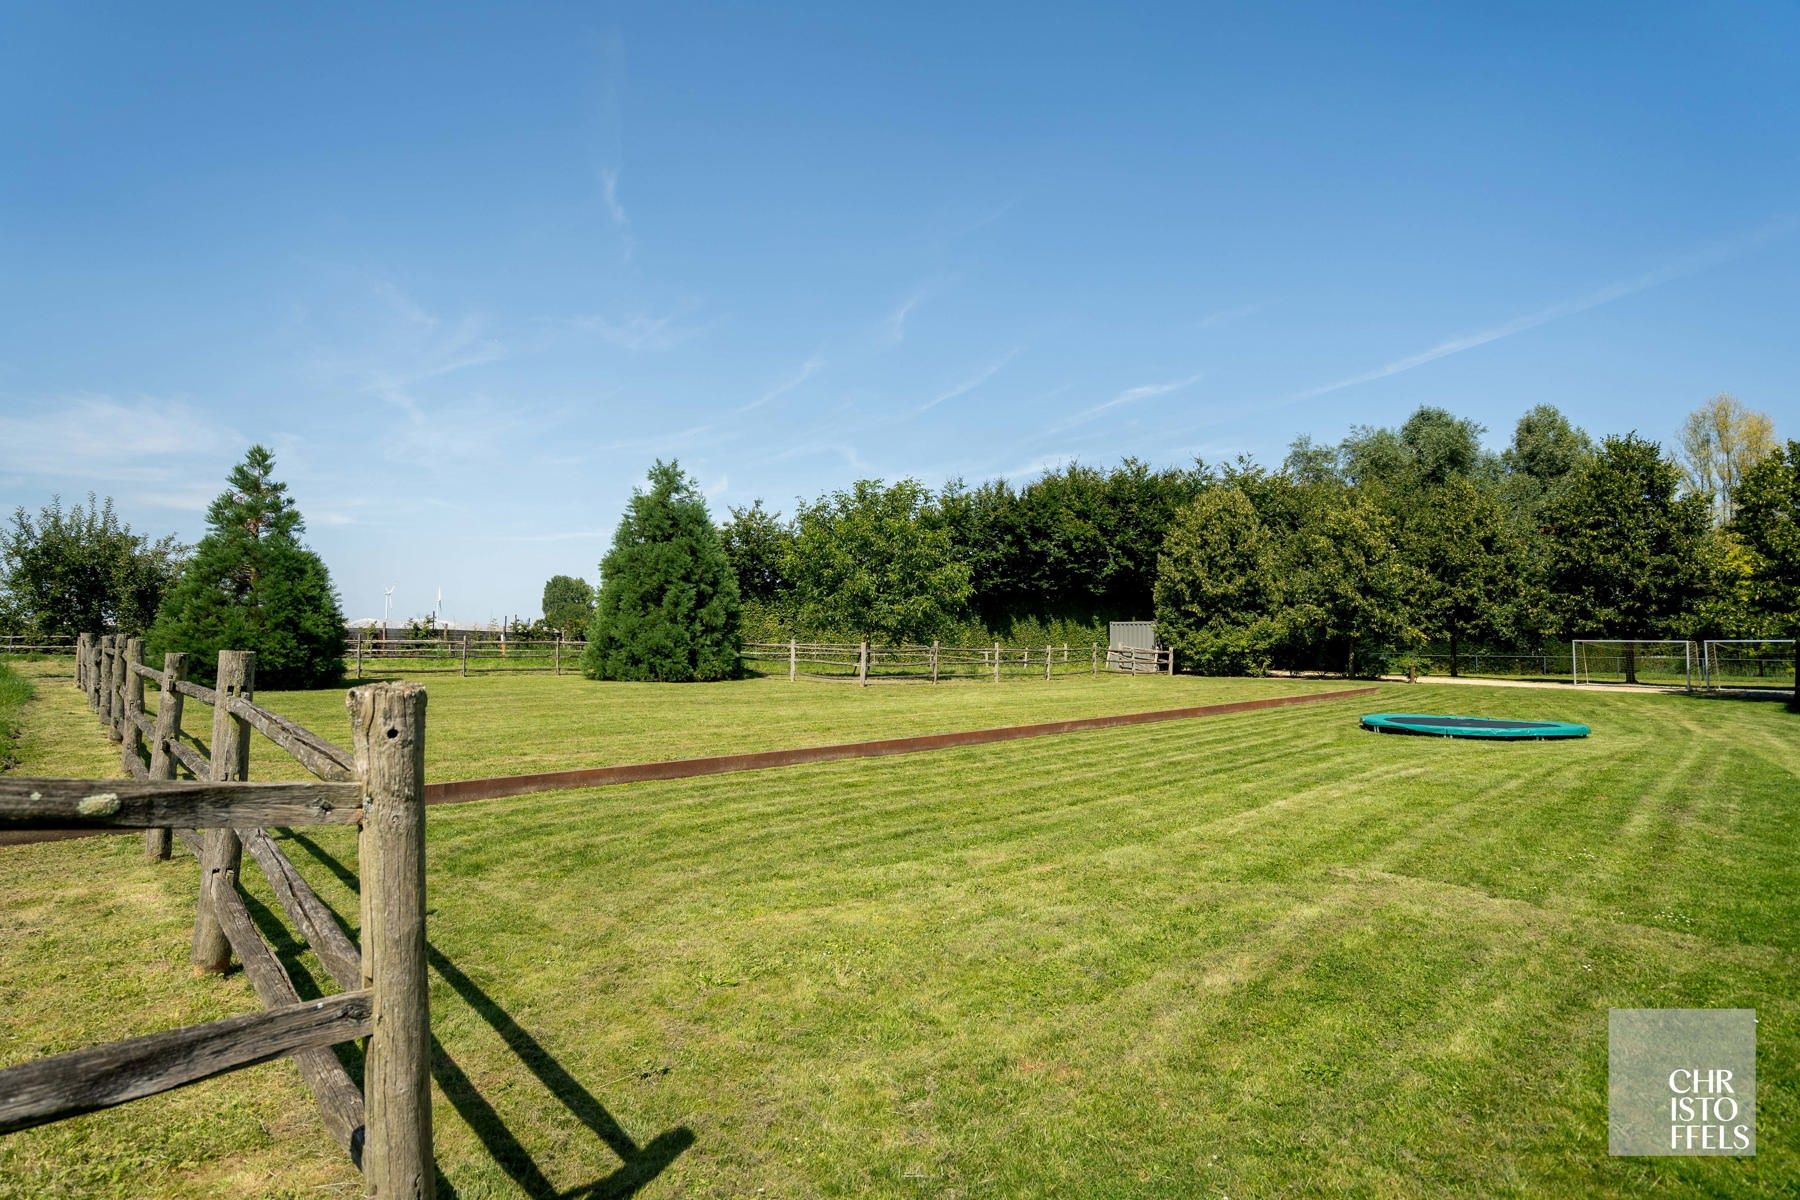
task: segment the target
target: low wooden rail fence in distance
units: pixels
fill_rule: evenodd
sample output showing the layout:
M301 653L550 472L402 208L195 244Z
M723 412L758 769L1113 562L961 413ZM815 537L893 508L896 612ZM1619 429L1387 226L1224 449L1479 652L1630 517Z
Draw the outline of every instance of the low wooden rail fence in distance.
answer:
M1174 651L1167 649L1108 648L1092 642L1087 648L1047 645L1040 648L1001 645L981 646L902 645L886 647L868 643L812 643L792 641L746 643L741 656L748 662L768 663L774 671L785 665L790 681L803 677L868 683L872 681L937 681L960 678L1000 681L1004 678L1035 678L1049 680L1058 674L1116 672L1135 674L1174 674Z
M48 638L37 638L13 635L0 636L0 657L15 656L63 656L75 654L78 642Z
M346 664L358 680L370 674L457 673L463 675L487 673L543 671L558 674L577 669L585 642L559 639L473 639L464 635L425 639L357 639L346 655Z
M291 1056L316 1102L327 1132L363 1170L367 1197L431 1197L435 1190L430 1111L430 1039L426 969L423 766L425 691L415 683L378 683L350 691L351 752L253 703L255 655L230 651L220 653L215 688L184 679L185 656L166 655L161 670L146 666L139 639L83 636L77 643L76 682L120 749L124 781L0 777L0 831L142 828L151 860L168 859L172 835L193 851L201 868L191 960L198 973L224 973L235 954L265 1011L44 1058L0 1071L0 1134L24 1129L148 1096L281 1056ZM361 916L359 947L266 832L267 827L358 824ZM263 870L277 901L342 993L306 1002L249 915L238 883L244 852ZM306 782L247 782L249 735L253 728L297 759L316 779ZM185 699L212 706L208 755L181 741ZM366 1038L362 1087L352 1081L330 1046ZM145 683L159 689L154 719L145 714Z

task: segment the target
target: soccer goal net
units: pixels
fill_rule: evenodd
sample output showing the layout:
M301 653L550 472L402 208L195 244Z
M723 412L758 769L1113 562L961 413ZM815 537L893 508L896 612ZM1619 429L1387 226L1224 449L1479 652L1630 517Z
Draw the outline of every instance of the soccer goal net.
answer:
M1706 687L1731 689L1764 688L1786 690L1794 688L1795 640L1790 638L1767 639L1715 639L1704 641L1702 656L1702 677Z
M1696 681L1697 667L1693 643L1682 640L1575 639L1571 647L1571 669L1574 683L1614 683L1693 687Z

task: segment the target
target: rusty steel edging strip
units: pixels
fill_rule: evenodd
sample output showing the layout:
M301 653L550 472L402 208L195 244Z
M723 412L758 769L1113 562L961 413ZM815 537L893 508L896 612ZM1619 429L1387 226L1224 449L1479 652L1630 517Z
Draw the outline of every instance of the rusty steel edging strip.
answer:
M1266 698L1146 712L1069 719L1053 722L773 751L767 751L427 784L423 791L427 805L450 804L552 791L702 776L860 758L879 757L977 745L1072 732L1214 716L1377 695L1377 686L1317 693Z
M880 757L985 744L1065 733L1214 716L1377 695L1380 689L1373 686L1154 711L1068 719L1054 722L790 749L427 784L423 792L427 805L452 804L546 792L662 780L670 780L851 759ZM20 845L136 831L116 829L0 830L0 846Z

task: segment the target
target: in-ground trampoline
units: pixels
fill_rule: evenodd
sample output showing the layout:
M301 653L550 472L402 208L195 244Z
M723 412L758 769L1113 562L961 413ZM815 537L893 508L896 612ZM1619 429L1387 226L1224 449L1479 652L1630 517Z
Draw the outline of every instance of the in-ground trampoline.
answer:
M1543 740L1587 737L1591 731L1586 725L1557 721L1535 721L1518 719L1405 713L1376 713L1363 715L1360 722L1364 729L1382 733L1495 740Z

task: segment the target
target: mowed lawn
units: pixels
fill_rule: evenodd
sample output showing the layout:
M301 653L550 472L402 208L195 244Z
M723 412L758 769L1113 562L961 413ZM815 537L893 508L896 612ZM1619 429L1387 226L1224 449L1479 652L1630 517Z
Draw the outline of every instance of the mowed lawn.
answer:
M545 673L470 676L434 673L411 676L428 687L427 779L450 780L846 742L1195 705L1227 700L1342 689L1342 681L1273 679L1222 680L1193 677L1059 675L1054 680L1006 678L1000 682L880 683L863 688L850 683L763 676L725 684L694 685L605 683ZM343 689L258 692L257 701L348 748L349 732ZM252 777L304 776L288 756L261 739L253 748ZM188 701L183 725L206 736L211 708Z
M1800 899L1800 722L1776 704L1651 695L1393 684L1379 699L1088 733L920 755L433 808L429 827L438 1157L448 1195L839 1196L1790 1195L1800 1171L1800 962L1795 956ZM191 860L146 865L134 838L97 838L0 852L0 1063L255 1007L243 979L192 980L185 963L195 884ZM166 1096L0 1140L0 1195L349 1195L358 1181L323 1136L290 1064L276 1062ZM1749 1006L1759 1010L1758 1157L1612 1160L1606 1153L1607 1008ZM1366 735L1354 717L1373 708L1542 716L1590 722L1588 741L1514 745ZM18 770L104 773L112 753L71 689L41 681ZM821 684L816 731L791 710L710 750L839 740L881 700ZM335 829L291 836L285 846L337 910L353 918L354 839ZM683 748L731 702L693 691L694 714L646 689ZM1133 708L1260 692L1265 684L1174 680ZM775 711L786 684L750 682L738 721ZM492 725L527 741L533 722L493 692Z

